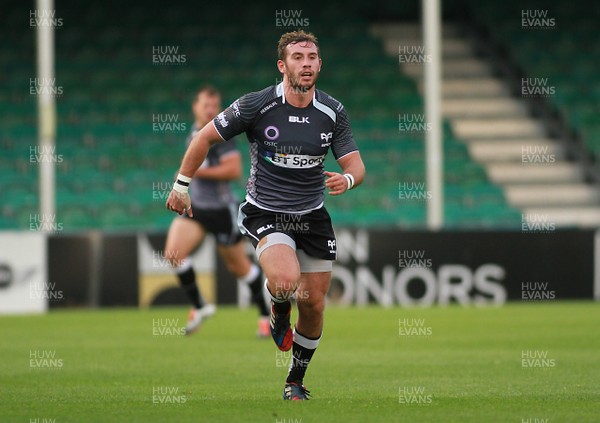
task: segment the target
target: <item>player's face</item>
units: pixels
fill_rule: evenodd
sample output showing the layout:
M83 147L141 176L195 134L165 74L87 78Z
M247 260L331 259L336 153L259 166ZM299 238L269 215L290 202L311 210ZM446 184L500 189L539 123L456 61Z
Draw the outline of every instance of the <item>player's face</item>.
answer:
M310 42L303 41L286 46L287 54L285 61L279 61L278 64L280 70L286 77L291 88L303 90L305 91L311 89L315 84L318 78L322 62L319 56L316 45Z
M201 93L196 99L193 105L193 113L195 118L197 122L204 124L208 122L213 119L217 116L221 109L221 100L219 95L213 95L211 96L205 93Z

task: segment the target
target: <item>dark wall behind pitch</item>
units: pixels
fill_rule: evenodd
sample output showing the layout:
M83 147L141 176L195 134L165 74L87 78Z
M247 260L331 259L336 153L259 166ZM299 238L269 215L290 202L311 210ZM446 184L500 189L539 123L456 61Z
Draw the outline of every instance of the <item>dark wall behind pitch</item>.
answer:
M504 231L492 232L446 231L437 233L427 232L407 232L369 231L369 239L371 251L369 263L370 268L381 269L386 263L399 263L399 251L416 250L423 251L425 258L431 260L431 267L434 271L444 264L461 264L473 270L486 263L497 263L506 271L502 284L506 288L508 300L522 300L522 283L548 283L549 288L555 292L557 299L593 298L594 253L594 241L595 231L558 231L545 233Z
M444 231L438 233L420 232L364 230L369 257L362 263L348 255L346 259L341 258L340 249L353 250L356 231L351 229L338 230L338 268L344 268L354 279L354 283L358 284L357 268L365 267L380 280L384 268L393 268L396 276L403 270L399 264L399 252L421 252L428 264L427 270L435 274L440 285L439 269L443 266L464 266L473 272L482 265L492 263L502 268L504 276L498 282L505 288L507 300L521 301L523 293L522 283L548 283L548 289L554 292L557 300L572 299L591 299L594 295L594 231L558 231L551 233ZM91 233L69 235L53 235L48 238L48 276L57 291L62 291L64 299L50 302L50 307L81 306L138 306L138 253L137 234L101 234L100 242L95 247ZM237 302L236 281L226 270L221 260L216 261L217 298L220 304L233 304ZM418 300L423 294L423 283L416 278L410 285L408 291L413 298ZM102 257L98 271L93 269L91 258L99 245ZM475 290L469 294L473 297L479 294ZM340 236L345 231L350 237ZM93 284L95 274L98 285Z
M90 232L80 234L50 236L48 240L48 277L50 282L56 284L56 290L61 291L64 297L62 301L51 302L50 307L81 306L138 306L138 270L137 239L136 235L101 234L98 244L94 245L93 236ZM97 245L100 249L100 265L97 270L92 268L92 257ZM97 280L97 285L94 285L94 273Z

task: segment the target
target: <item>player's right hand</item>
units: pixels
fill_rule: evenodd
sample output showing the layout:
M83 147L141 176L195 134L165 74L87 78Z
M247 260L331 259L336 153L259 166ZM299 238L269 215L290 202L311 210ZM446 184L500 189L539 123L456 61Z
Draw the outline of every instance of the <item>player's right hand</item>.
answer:
M194 216L193 215L189 193L182 193L172 189L166 202L166 208L171 211L173 211L181 215L185 213L190 217Z

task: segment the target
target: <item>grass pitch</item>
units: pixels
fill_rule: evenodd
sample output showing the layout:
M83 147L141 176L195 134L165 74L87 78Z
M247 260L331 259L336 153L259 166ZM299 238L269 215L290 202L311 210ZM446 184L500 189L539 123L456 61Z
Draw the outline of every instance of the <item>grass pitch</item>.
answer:
M501 308L464 308L456 307L421 309L384 308L327 308L325 333L304 380L314 399L303 403L282 401L281 396L290 355L278 353L272 341L255 339L256 311L221 307L216 316L191 338L178 335L188 313L183 308L111 309L96 311L53 311L43 316L0 317L0 422L263 422L280 423L303 422L600 422L600 306L591 302L510 304Z

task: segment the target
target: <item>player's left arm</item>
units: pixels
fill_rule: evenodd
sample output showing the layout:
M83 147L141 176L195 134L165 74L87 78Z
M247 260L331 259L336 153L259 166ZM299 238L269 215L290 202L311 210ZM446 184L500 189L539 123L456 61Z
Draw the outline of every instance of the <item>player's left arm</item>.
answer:
M339 195L359 185L363 182L365 174L365 167L359 152L360 151L356 150L338 159L338 163L342 169L342 173L324 171L327 178L325 185L329 189L329 195Z
M351 130L349 118L344 108L338 103L337 121L335 127L331 144L332 151L336 159L342 170L342 173L332 172L325 171L327 178L325 183L330 195L339 195L361 184L365 175L365 167L357 147Z

